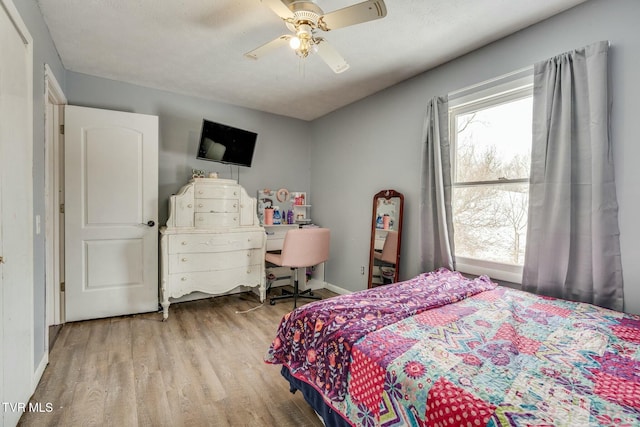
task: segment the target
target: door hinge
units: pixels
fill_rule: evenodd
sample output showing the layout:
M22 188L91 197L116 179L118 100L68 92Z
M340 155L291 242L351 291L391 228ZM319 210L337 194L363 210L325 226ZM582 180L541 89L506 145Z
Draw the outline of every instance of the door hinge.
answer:
M65 291L65 282L61 282L60 285L60 291L63 292Z
M65 126L66 125L62 124L58 127L60 127L60 134L64 135L65 133Z
M60 213L63 214L65 213L65 206L64 204L60 204Z
M0 256L0 264L3 264L4 263L4 259L3 256Z

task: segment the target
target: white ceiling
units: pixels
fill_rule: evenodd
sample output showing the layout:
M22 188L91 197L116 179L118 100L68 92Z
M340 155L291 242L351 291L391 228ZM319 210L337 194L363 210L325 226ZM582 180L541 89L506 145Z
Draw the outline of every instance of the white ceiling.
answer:
M244 58L245 53L281 35L289 33L282 20L259 0L37 0L65 68L72 71L213 100L305 120L312 120L399 82L581 3L586 0L386 0L387 16L382 19L327 32L324 36L350 64L350 69L337 75L316 56L301 60L286 46L258 60ZM360 2L359 0L316 0L325 13Z

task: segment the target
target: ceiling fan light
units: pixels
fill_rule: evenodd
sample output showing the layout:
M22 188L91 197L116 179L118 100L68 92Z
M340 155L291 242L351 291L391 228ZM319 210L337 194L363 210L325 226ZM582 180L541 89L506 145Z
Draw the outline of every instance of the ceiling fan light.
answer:
M296 50L300 47L301 43L300 39L297 37L295 36L291 38L289 42L290 47L294 50Z

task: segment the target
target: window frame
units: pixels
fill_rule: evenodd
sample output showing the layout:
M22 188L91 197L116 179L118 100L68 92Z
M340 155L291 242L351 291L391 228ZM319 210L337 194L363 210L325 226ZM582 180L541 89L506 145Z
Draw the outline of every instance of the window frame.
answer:
M448 112L451 160L451 175L452 193L457 188L467 188L480 185L500 185L516 183L530 183L530 178L498 178L494 180L482 181L460 182L456 180L456 163L457 138L456 117L463 114L504 104L533 96L533 68L528 68L449 94ZM476 275L486 274L495 279L520 284L522 283L523 266L461 256L456 255L454 246L454 257L456 269L461 272Z

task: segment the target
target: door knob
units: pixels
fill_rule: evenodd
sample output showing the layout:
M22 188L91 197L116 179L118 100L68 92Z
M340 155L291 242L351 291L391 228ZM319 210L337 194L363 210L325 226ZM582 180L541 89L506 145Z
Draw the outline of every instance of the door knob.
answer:
M146 225L150 227L154 227L155 226L155 222L153 220L149 220Z

